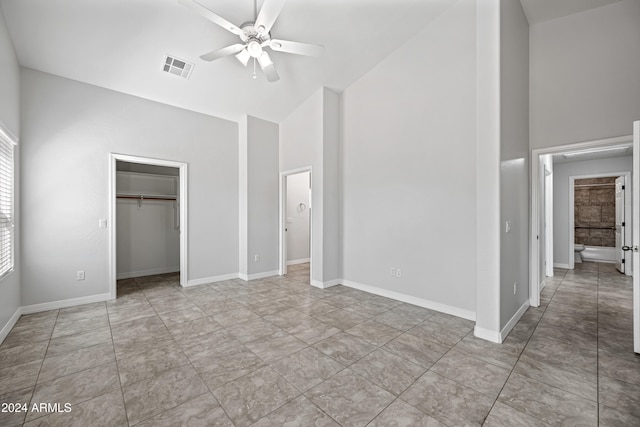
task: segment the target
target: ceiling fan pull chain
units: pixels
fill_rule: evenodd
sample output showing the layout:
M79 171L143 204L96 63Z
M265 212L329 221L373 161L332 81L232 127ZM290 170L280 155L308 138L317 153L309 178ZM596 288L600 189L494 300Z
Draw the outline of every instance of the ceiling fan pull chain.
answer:
M253 61L253 79L256 79L257 78L256 71L256 59L254 56Z

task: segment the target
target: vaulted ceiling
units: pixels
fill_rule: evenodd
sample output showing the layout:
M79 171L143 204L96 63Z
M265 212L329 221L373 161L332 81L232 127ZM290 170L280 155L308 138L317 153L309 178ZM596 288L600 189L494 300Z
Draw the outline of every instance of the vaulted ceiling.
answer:
M209 62L201 61L199 55L239 42L236 36L198 15L174 0L0 0L0 5L21 65L41 71L203 113L235 120L245 113L280 123L297 106L323 85L338 91L343 90L445 11L455 0L289 0L271 31L273 38L325 45L323 57L306 57L277 52L270 54L282 79L270 84L258 68L255 80L252 66L244 67L232 56ZM530 21L539 21L609 3L618 0L521 0ZM198 0L205 6L236 25L254 18L254 0ZM166 54L194 63L195 67L188 80L161 71ZM568 8L558 7L559 3L570 4ZM258 0L258 10L264 0Z

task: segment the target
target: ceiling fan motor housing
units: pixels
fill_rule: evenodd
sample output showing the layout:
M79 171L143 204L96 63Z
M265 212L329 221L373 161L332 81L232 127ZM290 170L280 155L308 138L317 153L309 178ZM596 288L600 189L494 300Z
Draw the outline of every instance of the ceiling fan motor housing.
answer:
M255 27L255 21L248 21L239 26L243 30L243 34L239 36L246 45L247 51L252 58L259 58L263 52L262 47L270 41L270 33L264 33Z

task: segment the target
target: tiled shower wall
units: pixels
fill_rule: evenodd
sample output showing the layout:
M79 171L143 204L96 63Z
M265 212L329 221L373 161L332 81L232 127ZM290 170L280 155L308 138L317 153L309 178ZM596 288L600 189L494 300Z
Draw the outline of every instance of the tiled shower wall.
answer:
M596 246L615 247L615 177L600 178L580 179L575 180L574 195L574 211L575 243L590 246Z

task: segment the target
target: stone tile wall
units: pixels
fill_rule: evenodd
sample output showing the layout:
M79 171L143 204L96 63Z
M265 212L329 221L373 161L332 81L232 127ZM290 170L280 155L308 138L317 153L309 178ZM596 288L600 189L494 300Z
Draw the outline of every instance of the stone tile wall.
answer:
M574 203L575 243L591 246L615 247L615 177L606 177L575 180Z

